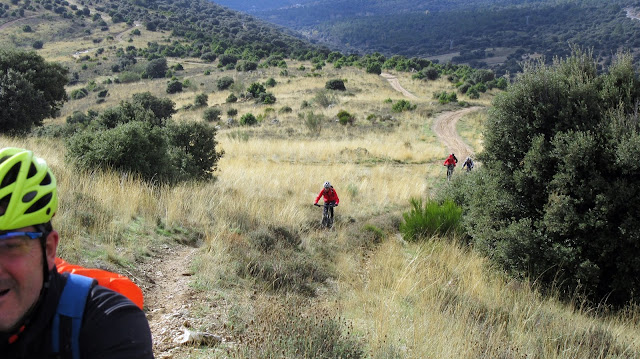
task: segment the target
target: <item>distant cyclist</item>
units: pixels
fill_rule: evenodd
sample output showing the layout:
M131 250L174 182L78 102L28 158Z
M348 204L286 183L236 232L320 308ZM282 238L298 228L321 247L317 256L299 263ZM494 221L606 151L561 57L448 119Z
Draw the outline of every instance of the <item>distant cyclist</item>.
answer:
M467 173L468 172L469 172L474 168L474 164L473 160L469 157L467 157L464 162L462 167L464 170L466 166Z
M324 204L334 205L329 208L330 210L330 215L333 220L333 216L334 218L333 206L338 206L339 200L337 193L333 187L327 180L323 185L323 188L316 198L314 204L316 206L319 200L323 196Z
M447 179L449 180L451 176L458 161L458 159L456 158L454 153L451 153L446 160L445 160L443 165L447 167Z

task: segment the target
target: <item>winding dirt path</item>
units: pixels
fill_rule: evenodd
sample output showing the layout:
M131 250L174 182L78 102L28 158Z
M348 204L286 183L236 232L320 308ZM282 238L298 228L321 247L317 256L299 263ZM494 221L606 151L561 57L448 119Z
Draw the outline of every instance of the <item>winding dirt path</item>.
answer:
M188 284L193 280L190 266L198 249L184 245L180 245L173 247L165 246L165 253L157 253L157 258L151 261L144 271L148 281L153 284L145 290L145 305L148 309L147 316L152 334L155 358L164 358L171 357L173 352L180 349L176 340L183 332L183 326L190 321L191 307L199 302L192 297L196 294Z
M386 79L389 83L395 90L400 92L410 99L418 99L418 97L408 91L401 86L398 79L394 75L387 73L381 73L380 77L381 76Z
M0 26L0 31L16 23L24 21L32 18L38 17L41 15L33 15L25 17L10 21L1 25Z
M439 140L446 146L449 153L455 153L457 158L463 158L475 154L473 150L460 136L457 131L456 126L458 120L467 114L478 110L483 107L475 106L455 111L442 113L434 119L432 128ZM381 76L386 79L395 90L400 92L410 99L417 99L419 98L402 87L398 79L394 75L387 73L381 73Z
M455 153L457 158L463 159L474 154L473 149L460 137L455 126L460 118L467 114L481 109L483 107L476 106L463 109L458 111L441 113L434 119L432 128L439 139L447 148L449 153Z

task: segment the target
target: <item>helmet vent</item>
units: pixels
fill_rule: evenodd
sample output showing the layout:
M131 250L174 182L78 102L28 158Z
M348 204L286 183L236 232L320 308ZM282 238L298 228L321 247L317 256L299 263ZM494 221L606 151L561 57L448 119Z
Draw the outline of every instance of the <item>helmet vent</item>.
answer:
M51 182L51 177L49 172L48 170L45 176L39 185L44 186L50 185L52 181Z
M27 178L30 178L37 174L37 170L34 164L32 163L31 162L30 168L28 173Z
M8 205L10 202L12 194L11 193L0 199L0 209L1 207L0 213L0 217L6 213L6 209L8 206Z
M27 214L35 212L42 209L49 204L50 200L51 202L52 195L53 194L49 193L38 200L24 212Z
M23 203L27 203L33 200L33 198L37 195L37 191L32 191L24 195L22 199Z
M0 163L4 162L5 161L11 157L12 156L5 156L1 158L0 159Z
M0 184L0 188L3 188L12 184L16 181L20 168L20 163L16 163L6 174L2 180Z

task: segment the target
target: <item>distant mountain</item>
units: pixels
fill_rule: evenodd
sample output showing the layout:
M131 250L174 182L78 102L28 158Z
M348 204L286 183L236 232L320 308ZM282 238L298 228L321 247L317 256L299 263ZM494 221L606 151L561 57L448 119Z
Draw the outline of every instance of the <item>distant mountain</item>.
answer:
M627 17L625 7L640 7L640 1L634 0L380 0L299 0L279 0L261 1L217 0L222 5L250 13L265 20L293 29L309 38L344 52L365 53L379 52L387 56L399 54L407 56L438 57L460 63L470 63L475 66L490 67L502 72L519 70L518 63L524 55L545 55L549 62L555 56L568 56L572 44L593 49L601 62L606 63L619 49L640 50L640 21Z

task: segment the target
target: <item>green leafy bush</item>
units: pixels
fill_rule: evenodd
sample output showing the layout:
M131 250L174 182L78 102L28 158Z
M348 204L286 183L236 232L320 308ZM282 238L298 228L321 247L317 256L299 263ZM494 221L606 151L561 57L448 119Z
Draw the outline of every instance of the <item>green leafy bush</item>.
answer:
M124 71L118 75L118 81L125 84L127 83L131 83L139 81L141 79L140 75L134 72L126 71Z
M160 78L165 77L168 69L167 62L166 58L160 58L149 61L147 65L145 71L146 76L150 78Z
M574 55L548 66L539 62L528 63L522 76L497 97L487 123L485 134L485 151L479 159L483 164L475 178L475 186L483 192L457 198L467 210L469 232L473 234L473 245L516 276L529 276L537 281L559 289L570 299L578 292L594 303L606 302L618 306L640 299L640 268L636 259L640 257L637 217L640 212L640 183L637 179L640 165L636 158L640 145L640 126L637 120L636 106L640 97L640 82L631 55L618 54L616 62L605 73L599 74L597 63L589 53L574 50Z
M81 89L76 89L71 91L70 96L71 99L75 100L85 98L87 95L88 97L88 90L84 88L79 88Z
M346 88L343 80L339 79L334 79L327 81L325 85L325 88L329 90L335 90L346 91Z
M228 97L226 98L226 102L229 103L234 103L238 101L238 98L234 95L236 94L230 93Z
M397 112L410 111L414 110L417 106L418 105L412 104L406 100L402 99L392 105L392 111Z
M459 232L462 213L462 208L458 207L452 200L446 200L441 204L433 200L429 200L425 203L420 199L411 199L410 201L412 208L409 212L403 214L404 221L400 226L400 230L405 240L412 241L428 238L435 235L445 235Z
M71 137L67 143L68 158L82 170L105 169L112 169L139 174L143 179L165 181L171 178L169 169L171 168L167 154L168 146L166 137L161 128L152 126L149 122L133 121L118 126L114 128L95 131L86 131Z
M342 110L338 112L337 117L341 125L348 125L346 124L352 125L355 121L355 116L344 110Z
M169 81L167 85L166 91L168 94L172 94L183 91L183 83L176 79L172 79L174 80Z
M254 98L259 98L260 93L265 93L266 91L265 87L262 84L258 83L252 83L249 87L247 91Z
M265 86L269 87L273 87L276 86L277 83L275 79L274 78L270 78L265 81Z
M197 94L194 103L195 108L196 107L204 107L208 106L208 95L204 93L200 94Z
M251 113L247 113L242 116L241 115L240 123L241 125L250 126L257 124L257 118Z
M212 107L206 109L203 114L203 119L208 122L212 122L217 121L219 120L222 112L220 108L218 107Z
M182 181L212 179L217 162L224 153L216 151L215 128L203 122L188 122L174 123L155 116L153 109L160 114L169 112L163 100L151 98L144 93L132 102L124 102L118 107L108 109L100 115L91 112L86 116L90 119L97 116L100 126L90 126L84 131L76 133L66 141L68 159L79 168L83 170L116 170L135 174L148 181L157 181L167 183L174 183ZM77 125L87 121L87 117L74 114L71 121L78 121Z
M218 90L224 90L230 87L234 82L233 78L232 78L228 76L223 76L225 77L222 77L216 81L216 85Z

